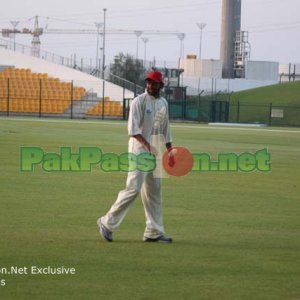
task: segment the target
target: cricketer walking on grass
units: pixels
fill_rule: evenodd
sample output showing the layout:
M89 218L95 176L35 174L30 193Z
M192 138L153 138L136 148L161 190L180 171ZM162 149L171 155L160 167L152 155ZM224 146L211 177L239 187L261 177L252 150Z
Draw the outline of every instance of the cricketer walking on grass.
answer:
M169 121L168 110L168 104L166 100L159 95L164 85L163 77L161 73L157 71L152 71L147 76L145 80L146 84L146 92L136 97L132 102L129 114L128 125L129 144L128 145L129 152L137 155L141 153L149 152L158 157L160 144L153 142L160 139L155 138L159 136L164 139L164 144L170 154L169 157L169 165L174 165L175 163L172 153L172 144ZM146 172L136 170L128 173L125 189L119 192L117 199L108 212L97 220L97 224L99 228L100 234L105 241L113 242L113 232L118 229L124 218L130 206L134 201L140 192L144 208L146 220L146 226L143 237L143 241L148 242L163 242L172 243L172 238L166 236L163 223L162 208L161 183L161 177L155 175L154 171Z

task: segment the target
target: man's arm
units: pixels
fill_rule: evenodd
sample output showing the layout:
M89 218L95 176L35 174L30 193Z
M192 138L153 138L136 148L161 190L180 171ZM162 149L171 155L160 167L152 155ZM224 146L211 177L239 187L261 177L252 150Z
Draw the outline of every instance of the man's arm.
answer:
M156 148L151 145L150 144L141 134L139 134L131 136L134 137L136 139L143 145L144 149L150 153L154 154L152 155L157 155L158 153Z
M144 149L148 151L149 152L151 152L151 147L147 140L140 134L136 134L138 135L133 135L133 137L143 145Z
M165 145L168 151L172 149L172 140L170 130L169 117L168 108L168 104L166 100L164 98L165 106L166 104L165 113L166 113L165 116L164 122L162 130L162 133L164 137L165 141Z

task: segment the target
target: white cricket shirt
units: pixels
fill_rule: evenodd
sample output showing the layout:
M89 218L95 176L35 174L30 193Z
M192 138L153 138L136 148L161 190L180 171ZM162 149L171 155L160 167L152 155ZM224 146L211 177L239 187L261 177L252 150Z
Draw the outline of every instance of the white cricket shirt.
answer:
M171 142L171 138L169 122L168 104L166 100L162 97L156 98L151 96L146 92L135 98L132 102L130 109L128 123L128 135L130 136L129 145L129 152L134 153L138 153L145 152L143 145L134 138L132 136L139 134L141 134L150 144L153 139L153 137L158 135L163 137L165 143Z

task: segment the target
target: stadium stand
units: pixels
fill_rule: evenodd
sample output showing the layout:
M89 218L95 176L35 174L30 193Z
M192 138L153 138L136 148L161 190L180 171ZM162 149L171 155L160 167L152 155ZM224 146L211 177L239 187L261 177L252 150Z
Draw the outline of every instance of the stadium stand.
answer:
M29 69L21 69L10 67L0 72L0 111L5 112L9 109L10 112L19 113L39 113L41 104L41 113L56 114L62 114L70 108L72 100L75 101L80 101L86 93L85 88L77 86L72 88L71 83L62 82L57 78L49 77L47 73L34 73ZM86 110L86 116L101 116L103 113L105 116L120 117L123 115L123 109L120 101L110 101L110 97L105 97L103 112L103 104L101 99Z
M34 114L41 113L40 116L51 116L51 115L74 118L85 118L102 116L102 99L109 97L110 103L104 103L106 116L115 118L122 117L122 105L124 99L130 99L134 97L134 92L125 88L126 84L122 84L118 85L75 69L61 64L52 60L52 56L47 57L36 57L23 53L6 49L0 47L0 114ZM74 87L73 92L73 101L70 102L71 98L71 89L72 83ZM31 80L26 80L30 73ZM8 91L8 82L7 78L10 78Z
M121 117L123 114L123 107L122 107L120 102L112 101L110 101L108 97L105 97L104 106L102 101L98 102L97 104L93 106L87 111L87 115L92 116L106 115L116 117ZM104 111L103 109L104 107Z
M86 92L85 88L76 86L72 88L71 83L62 82L57 78L49 77L47 73L32 73L30 69L23 69L13 68L5 68L0 74L0 111L5 111L16 112L35 113L40 111L40 103L41 105L41 113L60 114L70 107L72 101L80 101Z

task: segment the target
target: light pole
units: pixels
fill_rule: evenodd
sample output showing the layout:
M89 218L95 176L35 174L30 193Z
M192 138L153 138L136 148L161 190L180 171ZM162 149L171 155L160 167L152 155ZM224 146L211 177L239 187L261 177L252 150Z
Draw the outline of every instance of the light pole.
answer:
M106 30L106 13L107 9L105 8L103 9L104 15L103 32L103 45L102 49L103 47L102 60L102 79L104 79L105 62L105 46Z
M185 34L183 33L178 33L177 36L180 41L180 49L178 63L178 68L180 68L181 60L183 59L184 53L184 42Z
M145 69L146 61L146 52L147 44L149 40L148 38L144 37L141 38L144 43L144 60L143 65Z
M201 56L202 52L201 53L202 47L202 30L205 28L206 24L204 23L197 23L197 25L200 30L200 37L199 52L199 60L203 59L202 58Z
M180 52L179 59L182 59L184 55L184 42L185 34L183 33L178 33L177 36L179 38L180 42Z
M16 51L16 27L18 26L19 22L20 21L11 21L12 26L13 24L14 32L14 51Z
M96 56L96 73L98 77L99 75L99 71L100 67L99 60L99 40L100 28L102 27L103 23L97 22L95 22L95 25L97 29L97 39Z
M102 99L103 97L102 106L102 119L104 119L104 107L105 89L105 80L104 76L105 66L105 44L106 26L106 13L107 9L105 7L103 10L104 15L103 30L103 44L102 51L103 49L102 58Z
M135 35L137 36L137 40L136 53L136 60L138 60L138 54L139 42L139 38L142 34L144 32L140 31L134 31Z
M178 69L180 69L181 65L181 60L183 59L184 53L184 42L185 34L183 33L178 33L177 36L180 41L180 49L178 63ZM178 85L180 84L180 74L179 72ZM183 86L183 77L181 74L182 84Z

